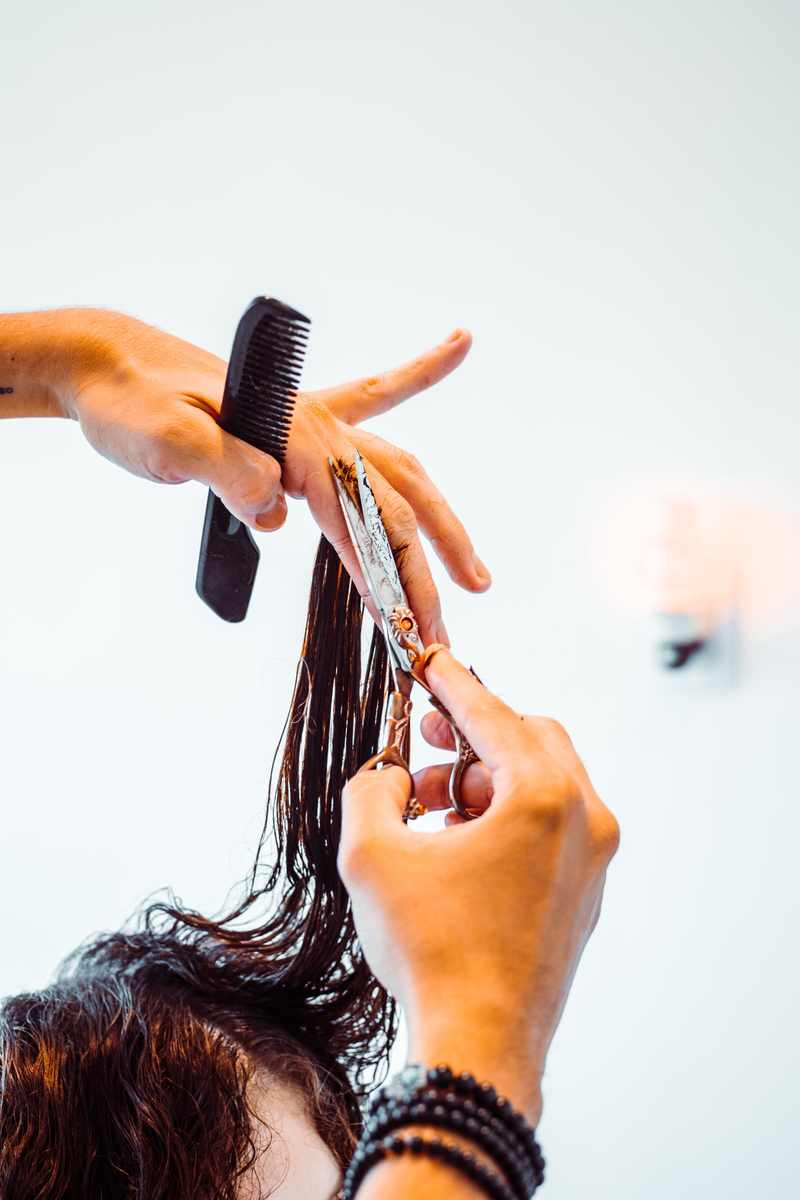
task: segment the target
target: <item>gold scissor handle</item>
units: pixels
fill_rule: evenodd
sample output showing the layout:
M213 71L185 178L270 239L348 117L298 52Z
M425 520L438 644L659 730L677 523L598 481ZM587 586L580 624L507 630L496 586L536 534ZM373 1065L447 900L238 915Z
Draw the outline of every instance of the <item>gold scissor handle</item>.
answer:
M405 821L423 815L427 809L415 799L413 775L409 766L411 701L410 693L414 680L426 691L433 705L449 724L455 741L456 758L452 766L448 782L448 796L452 809L465 820L471 820L480 814L465 807L461 797L461 785L464 772L479 758L463 735L446 707L431 690L424 676L424 664L440 646L430 646L411 674L395 671L396 690L390 693L387 710L384 746L359 768L359 772L378 769L383 766L393 765L403 768L409 776L411 789L410 797L404 816Z
M398 690L390 692L384 729L385 740L383 747L359 768L359 772L376 769L384 765L394 765L402 767L411 774L408 764L409 756L409 732L412 703L408 695ZM412 778L412 795L413 793L413 776Z
M385 745L361 766L358 773L390 765L401 767L409 776L411 789L408 806L404 815L405 821L424 815L425 809L415 798L413 777L408 760L409 724L412 706L410 699L401 692L392 692L390 696L385 729L386 735ZM461 782L465 771L478 757L451 717L448 710L435 696L431 696L431 702L450 725L456 745L456 758L452 766L448 782L448 795L452 809L465 820L472 820L478 815L463 804L461 796Z
M446 707L440 702L436 696L429 692L429 697L432 704L448 723L454 738L456 749L456 758L452 766L448 783L448 794L452 808L465 820L472 820L479 814L467 808L463 803L461 797L461 784L464 773L471 764L478 761L477 755L452 718Z
M425 670L429 661L439 650L448 648L439 643L433 643L426 647L414 663L413 670L413 677L427 693L432 704L446 720L452 732L456 749L456 758L451 770L448 783L448 794L451 806L464 820L472 820L481 814L467 808L463 803L461 797L461 785L463 776L468 767L478 760L478 756L453 719L449 711L433 692L426 680ZM480 682L480 678L471 666L470 673Z
M359 768L358 773L390 765L400 767L407 772L410 783L410 794L403 817L405 823L425 814L427 808L415 799L415 790L414 779L409 764L409 734L412 703L408 695L398 690L390 693L385 724L385 745Z

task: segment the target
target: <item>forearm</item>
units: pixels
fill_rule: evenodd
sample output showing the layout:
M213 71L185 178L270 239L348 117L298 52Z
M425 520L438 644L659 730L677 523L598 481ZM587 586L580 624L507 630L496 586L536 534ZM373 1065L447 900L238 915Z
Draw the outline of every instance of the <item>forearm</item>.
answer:
M101 313L96 309L60 309L40 312L0 314L0 417L73 417L72 405L81 383L93 369L101 369L110 363L112 351L107 339L98 336L94 330Z
M542 1103L540 1086L544 1063L544 1051L539 1037L524 1013L514 1013L507 999L504 1004L501 993L473 1005L469 995L470 988L465 980L464 992L444 1004L438 998L415 1016L412 1011L407 1013L409 1031L408 1060L430 1067L446 1063L456 1074L467 1072L478 1080L490 1083L535 1127L541 1116Z

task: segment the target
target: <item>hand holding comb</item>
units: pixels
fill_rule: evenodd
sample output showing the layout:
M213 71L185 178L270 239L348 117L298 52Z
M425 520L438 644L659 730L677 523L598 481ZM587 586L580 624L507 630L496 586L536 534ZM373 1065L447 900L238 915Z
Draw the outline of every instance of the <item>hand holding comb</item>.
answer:
M227 373L219 422L224 430L269 455L283 465L306 346L310 322L305 316L274 298L257 297L248 307L237 326ZM248 528L209 490L199 556L196 584L197 593L219 617L232 623L245 619L260 557L258 547Z

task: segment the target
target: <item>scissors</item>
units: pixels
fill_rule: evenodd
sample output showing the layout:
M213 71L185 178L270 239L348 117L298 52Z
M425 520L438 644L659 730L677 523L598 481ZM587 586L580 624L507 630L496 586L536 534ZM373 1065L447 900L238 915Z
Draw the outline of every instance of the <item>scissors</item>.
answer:
M432 703L450 725L456 746L456 757L449 776L448 795L452 808L463 818L472 819L477 815L464 805L461 795L461 781L468 766L477 760L477 756L446 708L433 693L425 680L424 669L429 656L421 640L417 622L402 585L392 549L360 454L356 450L352 467L340 459L328 459L341 508L360 567L379 615L388 650L393 686L388 703L383 747L362 765L361 772L389 765L401 766L411 778L411 795L404 819L408 820L424 814L426 810L414 797L414 782L409 763L410 739L411 692L415 681L427 692Z

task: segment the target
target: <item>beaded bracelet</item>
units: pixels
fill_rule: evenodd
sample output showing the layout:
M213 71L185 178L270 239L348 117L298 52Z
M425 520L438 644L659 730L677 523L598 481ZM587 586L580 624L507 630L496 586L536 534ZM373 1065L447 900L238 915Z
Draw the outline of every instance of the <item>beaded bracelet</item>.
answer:
M448 1066L438 1066L426 1072L426 1077L433 1086L441 1088L449 1088L455 1093L488 1109L527 1145L532 1159L537 1165L543 1179L544 1168L544 1160L533 1128L521 1112L516 1111L506 1098L499 1096L492 1085L478 1082L470 1073L465 1072L455 1075Z
M508 1100L498 1095L493 1085L478 1082L473 1075L466 1072L455 1074L449 1066L441 1065L428 1069L419 1064L413 1064L407 1067L369 1099L366 1110L367 1118L391 1102L440 1102L440 1091L444 1091L447 1101L455 1105L461 1097L461 1108L466 1118L486 1119L484 1114L487 1110L495 1122L506 1131L508 1138L528 1156L533 1174L533 1190L543 1183L545 1164L534 1130L522 1113L516 1111Z
M375 1163L392 1154L410 1153L438 1158L466 1174L495 1200L528 1200L543 1181L545 1164L532 1125L488 1084L480 1083L467 1072L456 1075L447 1065L427 1069L415 1063L404 1070L370 1098L366 1106L363 1133L345 1178L344 1200L351 1200L363 1177ZM410 1125L434 1126L467 1138L488 1155L506 1178L485 1167L474 1155L438 1138L388 1136L395 1130Z
M378 1141L395 1130L410 1125L442 1128L465 1137L474 1143L495 1161L509 1180L520 1200L527 1200L538 1184L537 1174L528 1155L518 1141L510 1138L502 1124L485 1109L478 1107L474 1116L467 1114L452 1094L446 1094L434 1103L421 1100L411 1104L394 1101L375 1110L364 1125L364 1137Z
M358 1148L346 1172L340 1200L352 1200L365 1175L380 1161L391 1156L398 1156L408 1153L441 1161L458 1171L478 1186L493 1200L517 1200L517 1195L501 1178L480 1162L470 1153L437 1138L428 1140L418 1136L402 1137L392 1136L379 1140L370 1141Z
M456 1125L470 1119L480 1121L513 1147L518 1147L522 1153L529 1157L534 1165L541 1165L541 1154L535 1141L535 1154L529 1141L523 1136L516 1126L509 1127L508 1123L494 1112L481 1104L480 1099L474 1100L469 1098L461 1099L453 1089L439 1094L433 1087L412 1093L411 1100L397 1099L381 1094L370 1104L368 1120L380 1117L402 1105L444 1105L455 1117Z

